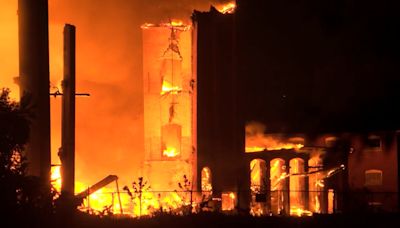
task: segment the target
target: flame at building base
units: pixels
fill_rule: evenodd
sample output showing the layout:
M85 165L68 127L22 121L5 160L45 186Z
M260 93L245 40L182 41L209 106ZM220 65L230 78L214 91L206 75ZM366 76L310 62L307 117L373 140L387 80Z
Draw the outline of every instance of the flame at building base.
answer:
M190 206L190 192L180 191L163 192L149 191L143 191L140 198L138 194L134 194L131 196L126 192L121 192L115 187L111 187L107 186L94 192L84 199L83 203L77 208L81 211L92 214L101 215L122 214L126 216L136 217L145 216L151 216L157 212L167 212L173 214L182 215L184 212L183 207ZM61 190L61 183L60 166L54 166L52 170L51 176L53 188L59 193ZM78 181L75 184L75 192L83 192L88 190L89 186L88 185ZM192 207L195 208L198 204L192 201ZM120 195L118 197L118 191Z

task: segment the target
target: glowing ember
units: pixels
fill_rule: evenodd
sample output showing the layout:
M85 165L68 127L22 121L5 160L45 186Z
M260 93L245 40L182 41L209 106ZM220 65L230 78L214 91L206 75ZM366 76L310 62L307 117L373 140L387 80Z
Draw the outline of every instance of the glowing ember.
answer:
M222 211L227 211L234 210L235 208L235 202L236 197L235 193L231 192L225 192L224 194L223 192L221 196L222 200L222 208L221 206Z
M226 4L219 7L217 7L217 10L223 14L230 14L234 13L236 8L236 4L232 2L227 4Z
M290 210L290 215L293 216L311 216L314 214L311 211L305 210L301 208L295 207L291 207Z

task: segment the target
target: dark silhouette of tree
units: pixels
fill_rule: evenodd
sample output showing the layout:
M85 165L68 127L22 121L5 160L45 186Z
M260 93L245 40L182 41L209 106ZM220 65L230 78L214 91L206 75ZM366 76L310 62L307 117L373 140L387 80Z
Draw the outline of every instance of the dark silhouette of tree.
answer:
M178 186L180 190L180 192L183 192L183 194L181 194L182 202L183 203L182 208L184 212L184 214L191 214L193 207L192 209L193 201L193 194L192 185L190 181L188 179L186 175L183 175L183 180L182 182L178 182ZM186 196L187 193L190 193L190 200L189 205L185 205L187 201Z
M23 97L20 104L11 100L9 96L11 90L3 88L0 92L0 203L0 211L3 215L30 214L48 213L52 208L51 202L52 195L46 189L50 183L46 183L39 178L26 175L26 169L28 165L27 159L24 154L24 147L28 140L29 134L30 123L29 119L33 117L29 111L29 97Z

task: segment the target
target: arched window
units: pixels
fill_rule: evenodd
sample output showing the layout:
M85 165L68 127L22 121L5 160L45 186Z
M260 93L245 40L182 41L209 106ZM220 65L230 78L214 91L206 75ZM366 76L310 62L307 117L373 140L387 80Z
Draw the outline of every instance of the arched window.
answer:
M162 84L161 93L162 95L167 94L177 94L182 91L182 57L179 50L179 40L175 38L176 39L170 39L170 44L163 54L161 58L161 62L160 75L162 79Z
M365 186L381 186L382 184L382 178L383 174L382 170L372 169L365 171Z
M231 211L235 209L236 203L236 194L233 192L223 192L221 195L221 207L222 211Z
M255 159L251 161L250 165L251 181L251 185L250 185L252 192L254 192L258 193L263 190L265 189L266 177L265 178L266 166L265 161L261 159Z
M369 150L381 150L382 142L381 137L377 135L370 135L367 139L366 143Z
M293 158L295 159L291 159L289 163L290 167L290 182L289 186L290 194L289 193L290 201L290 214L296 214L299 210L303 210L305 205L305 179L303 175L304 171L304 160L300 158Z
M201 189L203 193L211 193L212 189L212 178L211 171L208 167L204 167L201 171Z
M182 128L179 124L175 124L171 123L172 124L167 124L162 127L162 157L167 158L171 158L179 156L181 152L181 134Z
M322 213L323 211L323 205L321 205L325 202L324 197L324 176L322 172L319 172L321 169L323 165L322 152L318 153L316 153L310 156L310 158L308 161L309 170L308 178L309 194L309 210L316 213Z
M278 158L276 158L270 161L270 174L271 206L271 210L273 214L280 214L280 212L284 209L285 203L285 197L286 183L288 175L286 172L285 160Z
M250 182L251 196L250 213L253 215L263 215L267 213L266 206L266 200L267 202L266 193L266 167L266 163L264 160L260 159L255 159L251 161L250 166Z

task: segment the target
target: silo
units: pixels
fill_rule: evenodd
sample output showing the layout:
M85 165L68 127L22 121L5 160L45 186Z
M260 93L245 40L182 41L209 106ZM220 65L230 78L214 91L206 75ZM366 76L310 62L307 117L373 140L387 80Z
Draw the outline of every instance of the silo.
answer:
M19 40L19 81L21 97L28 96L30 101L29 105L32 116L31 123L30 137L26 149L26 153L28 160L28 174L41 177L49 180L50 176L50 114L49 91L49 56L48 33L48 0L18 0Z

